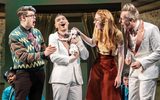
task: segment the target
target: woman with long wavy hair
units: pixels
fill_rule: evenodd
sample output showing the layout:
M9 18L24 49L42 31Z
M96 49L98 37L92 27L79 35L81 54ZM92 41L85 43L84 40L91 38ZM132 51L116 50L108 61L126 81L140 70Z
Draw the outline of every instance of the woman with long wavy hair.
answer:
M87 91L86 100L121 100L120 92L119 87L121 83L121 75L124 63L124 43L123 36L122 32L118 29L114 21L113 14L112 16L111 12L105 9L101 9L96 12L94 20L95 27L94 28L93 37L91 38L87 37L87 36L77 29L82 39L88 44L92 47L97 47L97 51L99 55L95 63L92 67L90 71L90 75L89 78Z

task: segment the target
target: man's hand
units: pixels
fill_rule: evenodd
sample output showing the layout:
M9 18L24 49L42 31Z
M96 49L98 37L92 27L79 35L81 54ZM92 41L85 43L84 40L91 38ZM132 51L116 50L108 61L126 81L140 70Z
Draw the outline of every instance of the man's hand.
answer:
M75 52L74 55L76 59L79 57L79 52Z
M74 54L70 56L70 61L71 63L75 61L79 56L79 52L75 52Z
M50 45L45 49L44 54L46 56L48 56L56 51L56 47L54 45Z
M131 57L127 57L125 60L125 64L128 65L132 64L131 63Z
M131 67L134 69L137 69L141 67L141 63L138 61L134 61L136 62L131 63Z

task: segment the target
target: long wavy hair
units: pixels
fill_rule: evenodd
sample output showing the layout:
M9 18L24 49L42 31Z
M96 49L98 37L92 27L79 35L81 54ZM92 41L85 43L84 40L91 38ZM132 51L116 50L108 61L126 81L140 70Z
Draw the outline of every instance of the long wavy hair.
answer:
M113 16L110 11L109 11L105 9L101 9L97 11L96 14L100 15L101 19L101 24L103 28L101 29L103 30L97 29L99 28L94 27L94 31L93 33L96 39L96 41L103 43L107 48L108 50L112 50L116 49L116 41L115 39L116 33L118 30L118 29L115 23Z

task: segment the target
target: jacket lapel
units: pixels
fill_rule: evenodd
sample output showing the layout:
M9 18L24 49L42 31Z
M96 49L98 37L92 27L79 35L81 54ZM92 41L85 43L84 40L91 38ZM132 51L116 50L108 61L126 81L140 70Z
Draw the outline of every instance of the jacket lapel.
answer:
M144 37L144 23L145 22L141 21L139 26L138 29L137 33L136 44L134 54L135 56L141 44Z

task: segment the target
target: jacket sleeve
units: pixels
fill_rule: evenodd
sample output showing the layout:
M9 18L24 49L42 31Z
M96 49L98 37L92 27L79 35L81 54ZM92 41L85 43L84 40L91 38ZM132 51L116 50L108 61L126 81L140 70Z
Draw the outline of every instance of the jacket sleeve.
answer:
M76 44L79 49L80 55L80 57L84 60L85 60L89 57L89 53L83 42L81 38L79 36L79 40L80 39L78 43Z
M139 60L144 70L145 69L147 68L156 62L160 59L160 34L159 30L157 26L154 26L150 29L152 30L150 35L149 40L150 43L149 43L151 47L151 49L153 52L149 55L143 59Z

